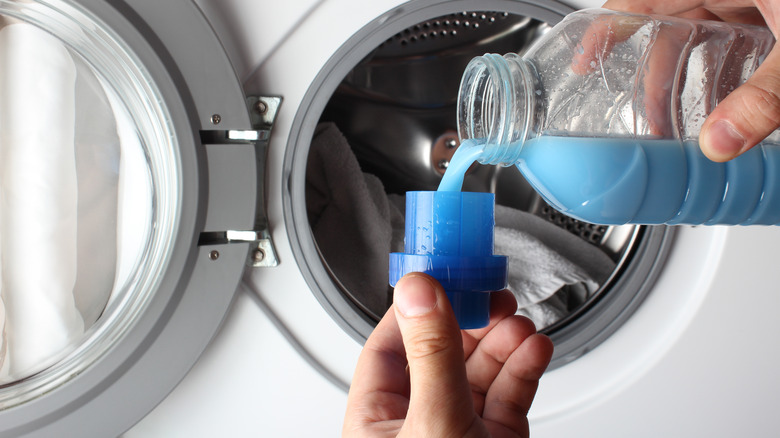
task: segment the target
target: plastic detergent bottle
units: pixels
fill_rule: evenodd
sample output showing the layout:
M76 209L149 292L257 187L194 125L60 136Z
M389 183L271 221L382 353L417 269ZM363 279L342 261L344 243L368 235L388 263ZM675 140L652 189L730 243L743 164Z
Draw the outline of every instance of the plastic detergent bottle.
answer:
M463 74L458 101L458 130L462 141L439 190L460 190L462 174L475 159L483 164L516 165L530 183L551 206L577 219L600 224L776 224L780 222L780 135L776 131L760 145L728 163L713 163L700 152L697 138L705 118L719 102L753 73L775 44L771 33L762 27L585 9L571 14L539 39L523 56L487 54L472 60Z
M490 193L477 193L454 191L427 191L423 192L408 192L406 196L406 212L404 253L390 253L390 285L395 286L402 276L410 272L421 272L429 274L440 282L447 294L461 329L480 328L489 325L490 292L505 288L507 283L507 257L493 255L494 233L494 195Z

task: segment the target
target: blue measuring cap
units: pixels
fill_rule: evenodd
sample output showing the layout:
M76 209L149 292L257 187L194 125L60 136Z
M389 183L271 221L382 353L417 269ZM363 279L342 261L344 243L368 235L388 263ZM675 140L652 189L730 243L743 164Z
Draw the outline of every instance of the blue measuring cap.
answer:
M488 325L490 313L490 292L505 288L507 283L507 257L494 255L494 195L490 193L447 191L419 191L407 193L406 200L404 253L390 253L389 280L391 286L395 286L402 276L410 272L423 272L437 279L442 285L450 301L461 329L481 328Z

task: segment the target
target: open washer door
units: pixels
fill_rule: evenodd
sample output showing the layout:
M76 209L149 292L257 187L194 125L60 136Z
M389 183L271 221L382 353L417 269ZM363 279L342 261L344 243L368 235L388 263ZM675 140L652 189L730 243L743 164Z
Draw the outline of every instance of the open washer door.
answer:
M192 1L21 0L0 2L0 256L0 436L118 436L159 403L189 370L222 322L245 265L272 265L276 262L264 222L261 181L267 138L278 101L274 99L246 99L222 45Z

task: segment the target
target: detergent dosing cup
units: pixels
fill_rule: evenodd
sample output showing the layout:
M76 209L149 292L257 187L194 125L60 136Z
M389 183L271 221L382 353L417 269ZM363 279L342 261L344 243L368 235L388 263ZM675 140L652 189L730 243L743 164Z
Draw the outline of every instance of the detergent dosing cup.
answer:
M391 253L389 261L389 278L391 286L395 286L402 276L410 272L421 272L432 276L441 283L449 298L461 329L481 328L488 325L490 309L490 292L505 288L507 283L507 257L494 255L494 195L490 193L443 191L407 192L406 203L405 242L404 253Z

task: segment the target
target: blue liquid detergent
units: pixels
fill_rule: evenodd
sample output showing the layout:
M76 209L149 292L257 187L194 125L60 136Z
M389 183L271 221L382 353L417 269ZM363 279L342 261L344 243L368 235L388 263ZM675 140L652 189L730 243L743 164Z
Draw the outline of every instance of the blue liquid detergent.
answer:
M483 153L482 144L474 140L469 139L463 141L459 147L455 152L442 178L438 187L438 191L461 191L465 174L470 167Z
M489 324L490 316L490 292L505 288L507 283L507 257L493 254L494 246L494 194L488 193L449 191L423 191L419 192L407 192L406 204L404 249L403 253L391 253L389 259L389 283L394 287L402 276L410 272L423 272L437 279L446 292L459 325L463 329L481 328Z
M516 164L528 181L547 202L557 209L573 217L589 222L611 225L628 223L649 224L780 224L780 145L759 145L728 163L713 163L702 154L696 141L681 143L675 140L646 140L543 136L525 142ZM473 158L482 147L475 141L466 141L460 146L470 150L458 155L457 151L438 190L459 190L463 175L448 177L447 173L465 168L460 160L473 162Z

